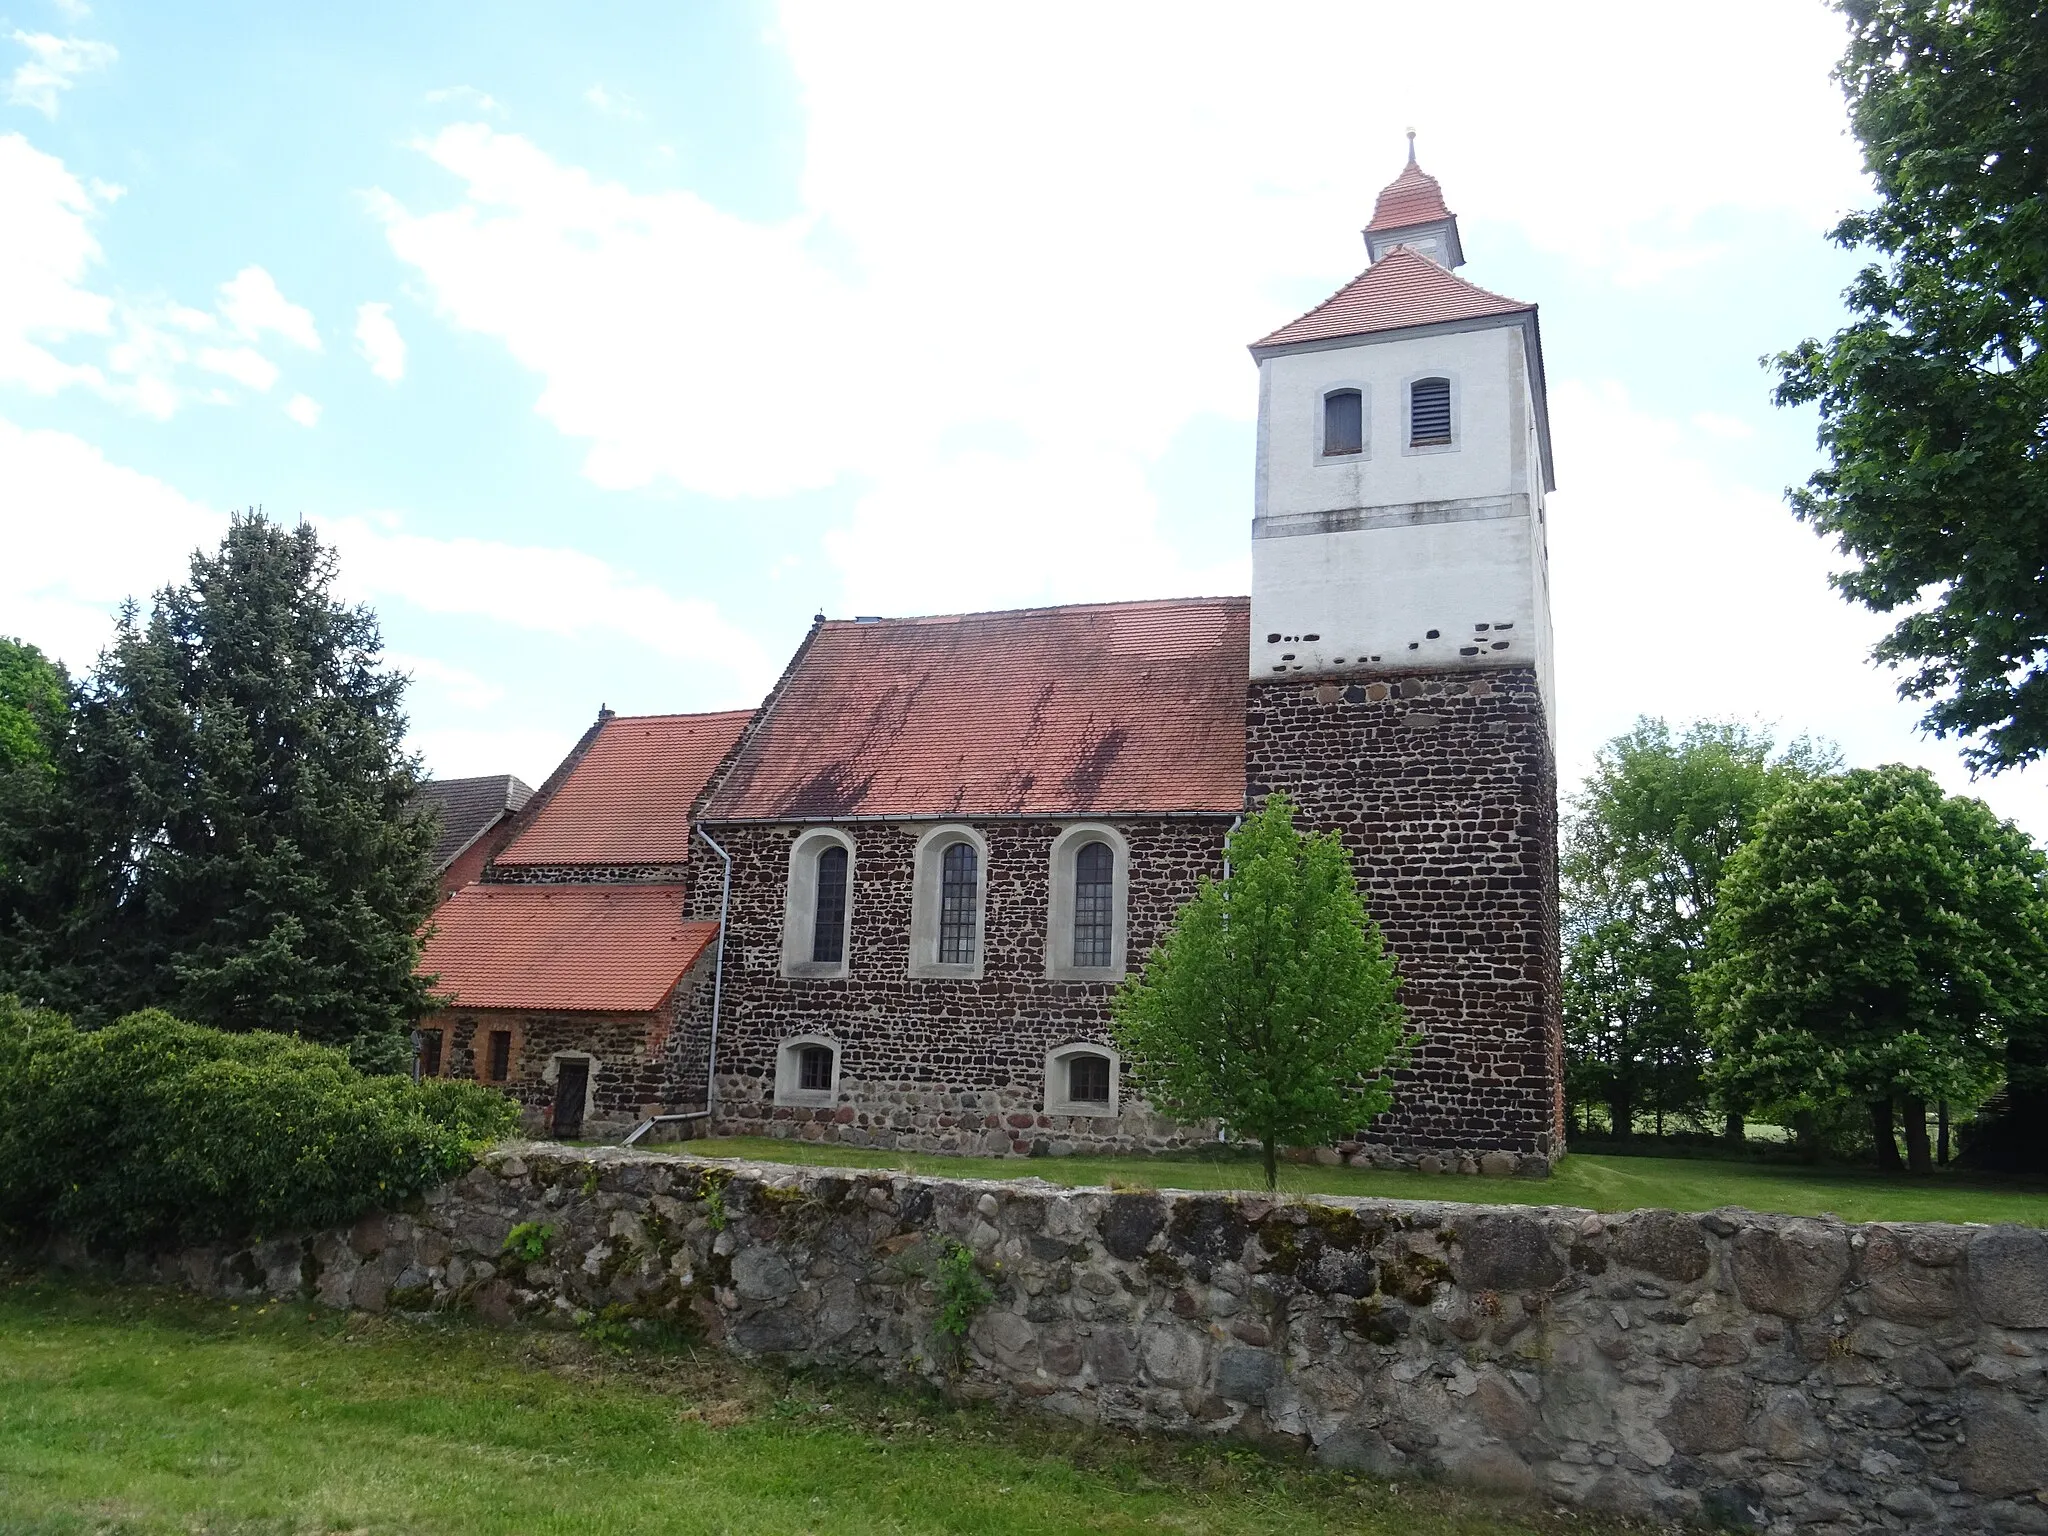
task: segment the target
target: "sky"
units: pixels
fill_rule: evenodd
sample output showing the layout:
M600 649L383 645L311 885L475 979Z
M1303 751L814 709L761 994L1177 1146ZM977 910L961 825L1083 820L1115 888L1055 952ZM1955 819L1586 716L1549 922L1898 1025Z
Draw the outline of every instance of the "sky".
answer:
M2048 779L2029 771L1974 783L1866 655L1885 624L1830 592L1839 557L1788 513L1783 492L1818 466L1812 415L1773 407L1764 355L1835 327L1855 262L1824 231L1870 194L1830 70L1843 41L1835 14L1810 0L1728 0L1714 8L1474 0L1456 12L1364 0L1270 5L867 3L189 5L0 0L0 316L0 628L88 669L122 600L174 582L238 507L314 522L339 550L343 594L376 606L391 658L411 675L412 742L433 774L545 776L597 713L708 710L757 703L819 610L838 618L1247 590L1256 373L1245 346L1355 275L1374 193L1401 168L1408 127L1460 220L1470 280L1541 306L1559 488L1550 505L1560 767L1566 787L1637 716L1742 718L1839 742L1850 763L1915 762L2048 838Z

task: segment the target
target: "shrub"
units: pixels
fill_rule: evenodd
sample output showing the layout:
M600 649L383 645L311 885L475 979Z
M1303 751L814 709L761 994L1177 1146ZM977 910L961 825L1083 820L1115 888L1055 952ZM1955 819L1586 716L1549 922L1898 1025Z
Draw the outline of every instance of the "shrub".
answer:
M0 1223L31 1234L68 1233L101 1250L244 1238L346 1222L374 1207L395 1205L466 1169L478 1150L512 1129L517 1111L508 1099L479 1085L365 1076L340 1051L274 1033L227 1034L152 1011L131 1015L101 1030L79 1030L64 1016L0 998Z

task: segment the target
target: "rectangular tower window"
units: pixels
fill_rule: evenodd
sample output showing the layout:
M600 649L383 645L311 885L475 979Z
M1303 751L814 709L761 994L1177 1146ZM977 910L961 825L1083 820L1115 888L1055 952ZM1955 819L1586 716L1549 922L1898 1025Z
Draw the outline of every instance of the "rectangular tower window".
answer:
M1363 447L1363 415L1361 390L1343 388L1324 395L1324 417L1323 452L1325 456L1359 454Z
M487 1060L487 1076L491 1082L505 1082L509 1076L511 1036L509 1031L493 1031L489 1033Z
M1443 378L1429 378L1416 381L1411 387L1411 405L1410 410L1411 446L1449 445L1452 441L1450 382Z

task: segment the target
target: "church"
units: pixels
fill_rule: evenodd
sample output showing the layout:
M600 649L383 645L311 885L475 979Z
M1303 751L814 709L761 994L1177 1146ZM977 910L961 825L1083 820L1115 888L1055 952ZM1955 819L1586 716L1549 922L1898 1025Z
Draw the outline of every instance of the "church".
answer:
M421 962L448 1004L419 1031L421 1071L495 1083L522 1101L533 1129L562 1136L619 1134L652 1121L694 1134L764 1135L916 1151L1035 1155L1176 1148L1215 1134L1160 1117L1133 1092L1109 1031L1110 1002L1206 875L1219 874L1232 825L1275 790L1295 800L1304 826L1340 833L1402 977L1401 1000L1421 1041L1387 1113L1342 1150L1380 1165L1543 1172L1563 1146L1553 698L1544 496L1554 485L1537 309L1466 282L1458 221L1414 156L1380 195L1364 234L1368 266L1326 301L1251 345L1259 382L1251 594L901 618L818 619L759 708L718 714L599 718L547 782L464 852L478 873L438 910Z

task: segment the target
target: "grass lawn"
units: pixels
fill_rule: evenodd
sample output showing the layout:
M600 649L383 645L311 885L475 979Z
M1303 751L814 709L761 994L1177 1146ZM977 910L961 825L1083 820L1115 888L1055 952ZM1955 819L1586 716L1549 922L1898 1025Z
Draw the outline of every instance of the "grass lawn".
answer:
M1847 1220L1921 1220L2048 1225L2048 1190L2036 1185L1995 1183L1946 1172L1926 1179L1888 1178L1872 1172L1749 1162L1586 1153L1567 1156L1548 1180L1433 1175L1287 1164L1280 1169L1281 1188L1288 1192L1525 1204L1566 1204L1613 1212L1647 1206L1700 1211L1731 1205L1798 1215L1836 1214ZM682 1149L700 1156L735 1157L804 1164L901 1169L960 1177L1009 1178L1036 1177L1070 1185L1120 1183L1177 1189L1244 1189L1262 1187L1262 1174L1255 1158L1159 1157L982 1158L915 1155L764 1138L734 1138L686 1143Z
M838 1381L746 1368L717 1356L607 1354L572 1336L319 1314L298 1305L230 1306L145 1290L0 1281L0 1533L255 1532L575 1532L1359 1533L1363 1536L1517 1536L1607 1529L1598 1523L1509 1507L1425 1485L1392 1486L1222 1447L1135 1439Z

